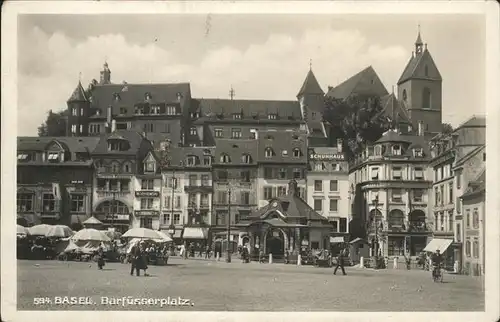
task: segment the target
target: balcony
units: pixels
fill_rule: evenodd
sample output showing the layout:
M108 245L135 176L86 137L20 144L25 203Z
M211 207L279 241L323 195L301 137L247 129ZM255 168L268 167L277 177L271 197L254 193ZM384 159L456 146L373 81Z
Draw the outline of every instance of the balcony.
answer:
M113 197L117 198L124 197L128 197L128 195L132 192L128 191L116 191L106 190L100 189L102 190L96 190L97 196L100 198L104 198Z

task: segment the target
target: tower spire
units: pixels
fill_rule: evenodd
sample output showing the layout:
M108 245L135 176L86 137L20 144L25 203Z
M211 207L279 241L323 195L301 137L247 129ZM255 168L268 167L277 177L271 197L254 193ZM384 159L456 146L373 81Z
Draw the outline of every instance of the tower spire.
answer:
M312 71L312 60L310 57L309 63L310 71Z
M234 88L233 90L232 84L229 92L229 94L231 101L234 99L235 93Z
M423 42L422 41L420 28L420 24L418 24L418 33L417 38L415 42L415 52L417 55L421 53L422 53Z

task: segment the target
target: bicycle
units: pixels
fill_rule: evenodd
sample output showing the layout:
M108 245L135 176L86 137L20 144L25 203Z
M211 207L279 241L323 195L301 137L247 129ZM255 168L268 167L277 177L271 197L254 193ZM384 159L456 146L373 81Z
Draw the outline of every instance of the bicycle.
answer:
M443 277L442 268L439 266L433 266L432 275L433 280L434 282L438 282L442 283L443 281Z

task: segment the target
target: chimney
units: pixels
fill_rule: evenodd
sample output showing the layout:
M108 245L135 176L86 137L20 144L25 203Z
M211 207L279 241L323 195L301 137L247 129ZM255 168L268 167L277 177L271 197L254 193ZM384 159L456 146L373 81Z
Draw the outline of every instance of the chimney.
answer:
M337 139L337 148L338 152L337 150L338 153L342 153L342 147L343 143L342 139Z
M424 136L424 125L422 121L419 121L418 124L418 136Z
M111 131L112 133L116 131L116 121L114 118L111 122Z

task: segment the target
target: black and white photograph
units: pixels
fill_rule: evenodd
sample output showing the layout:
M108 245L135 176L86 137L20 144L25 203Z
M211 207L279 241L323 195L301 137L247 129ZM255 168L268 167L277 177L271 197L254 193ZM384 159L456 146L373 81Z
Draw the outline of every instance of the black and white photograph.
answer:
M470 11L459 12L459 4L438 7L434 13L425 1L408 4L384 2L375 14L359 3L350 3L347 12L325 2L276 3L212 2L197 3L109 2L21 2L4 5L2 26L10 24L9 45L2 46L2 123L2 315L6 321L101 319L105 320L151 318L183 320L311 320L355 319L375 320L404 319L423 319L408 315L429 312L431 321L493 321L498 319L499 236L498 157L498 2L468 2ZM227 312L262 313L257 316L223 315ZM487 180L492 193L486 198ZM123 315L105 316L119 310Z

